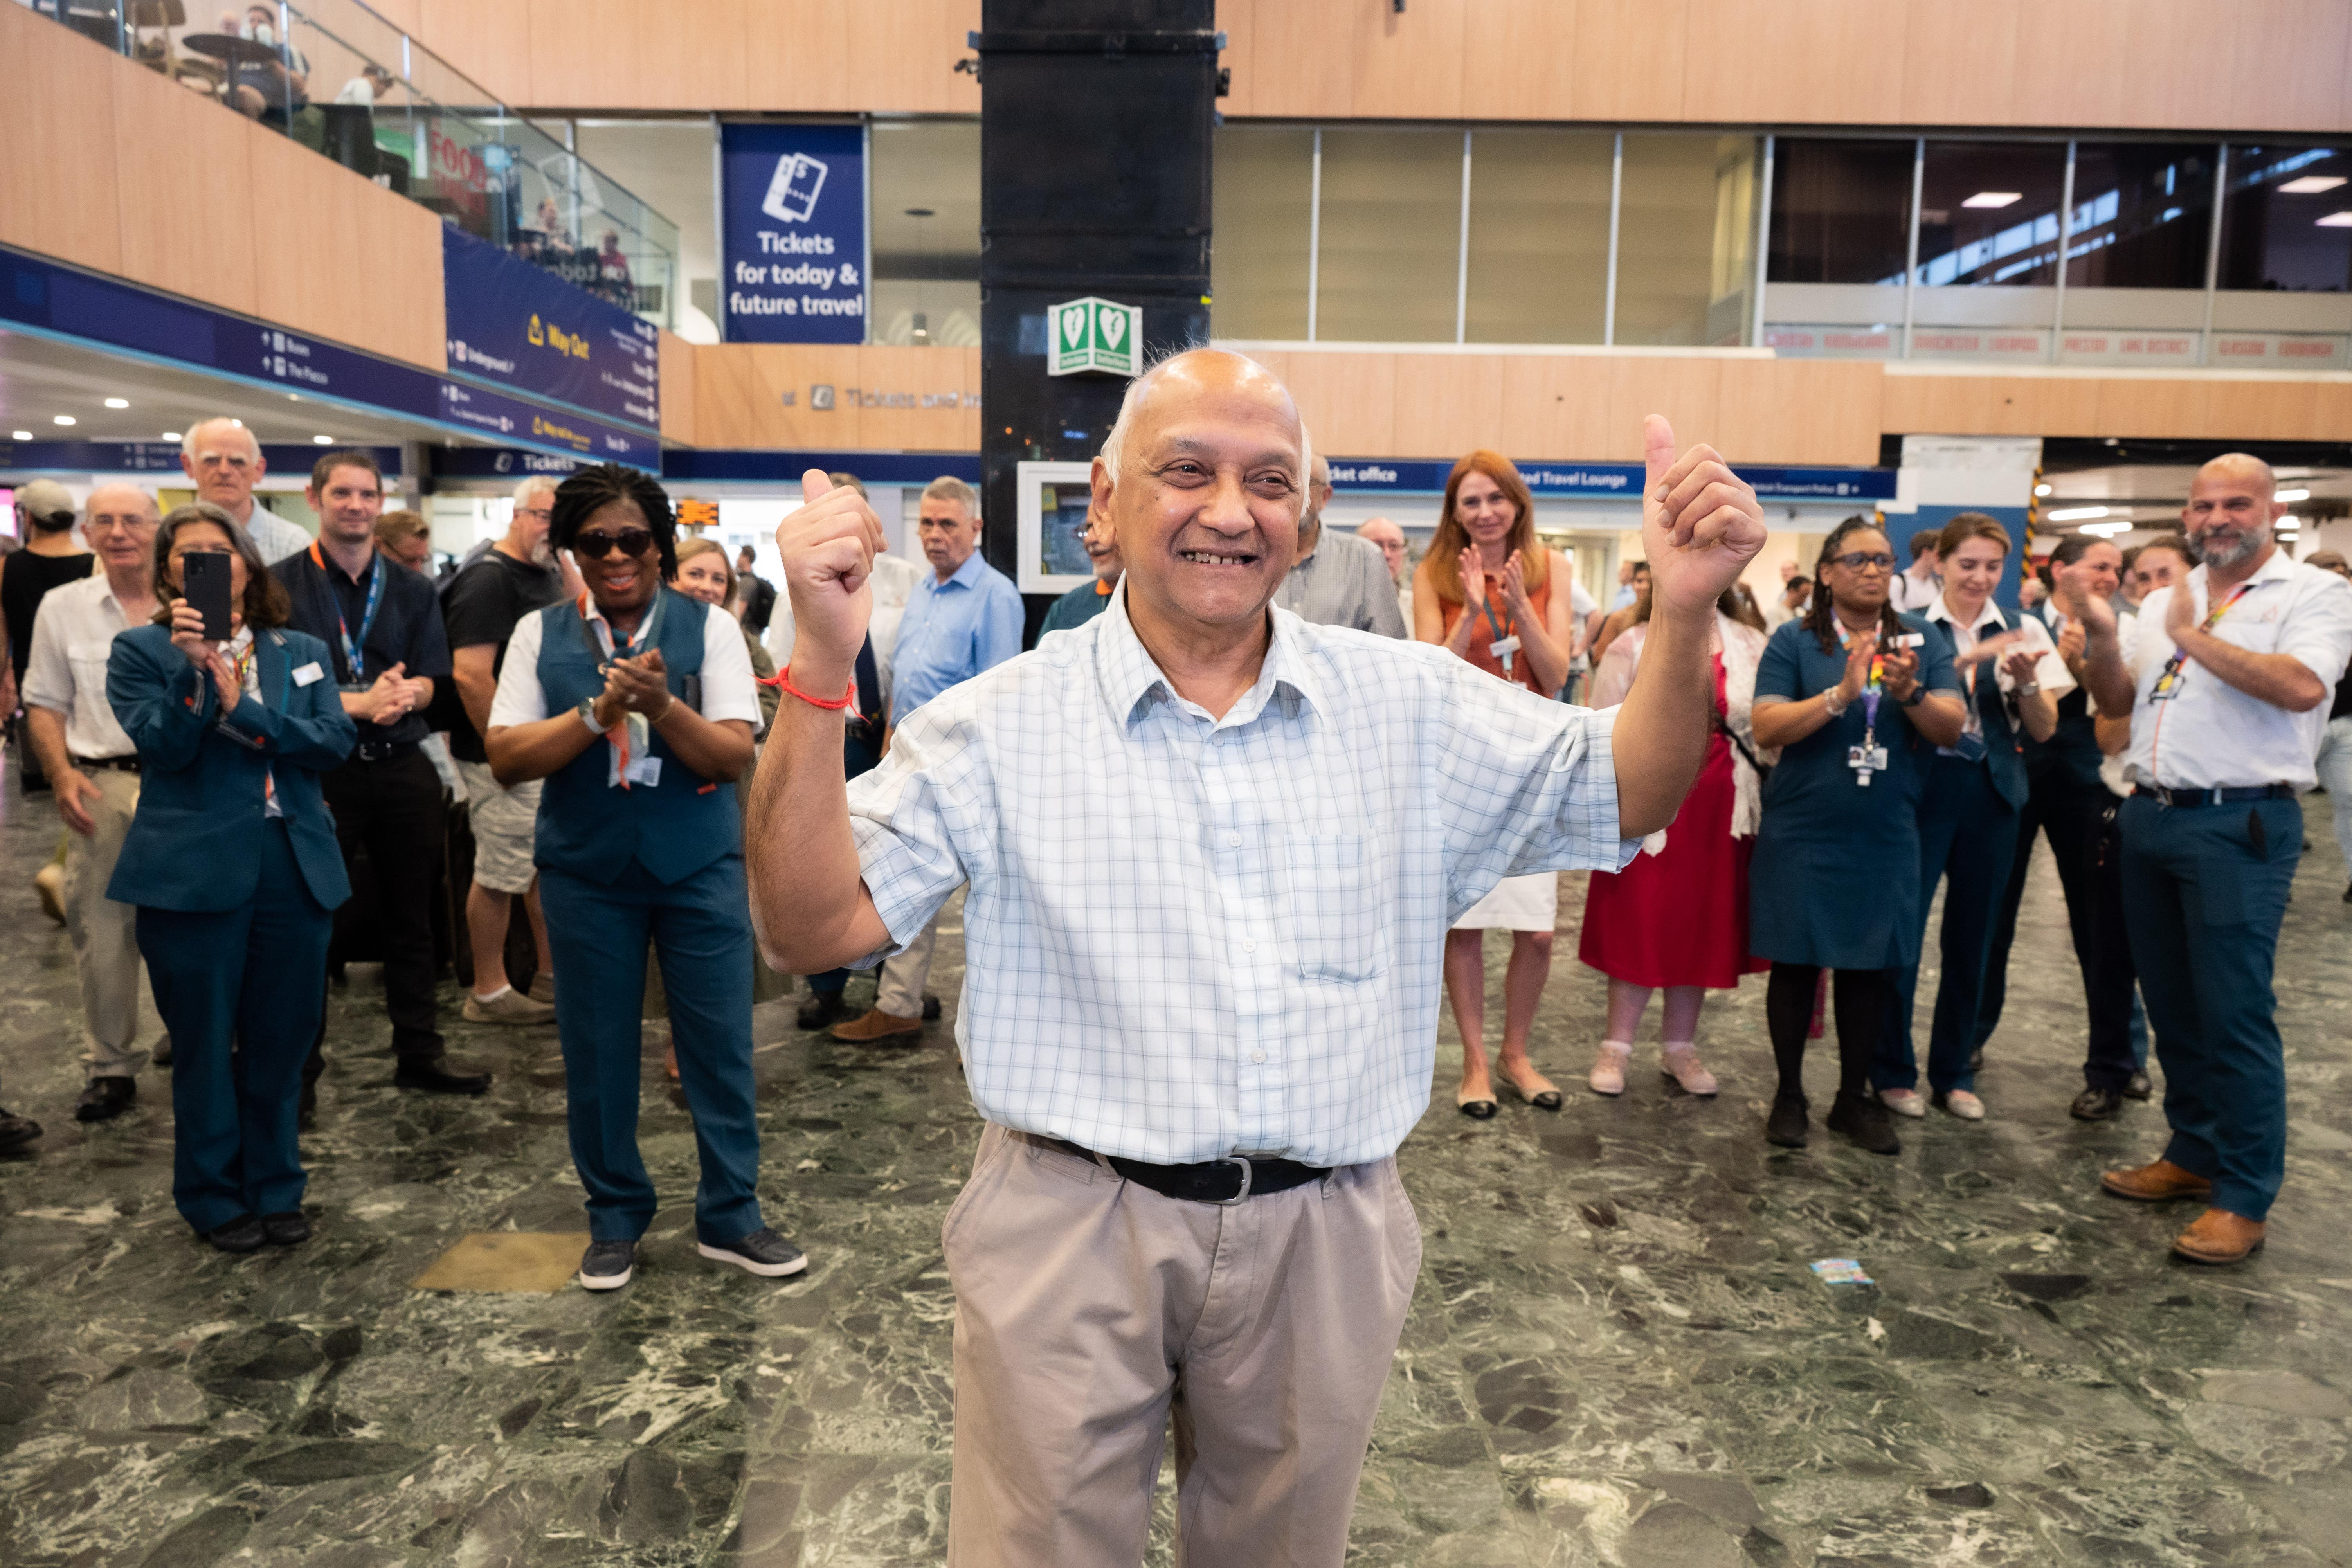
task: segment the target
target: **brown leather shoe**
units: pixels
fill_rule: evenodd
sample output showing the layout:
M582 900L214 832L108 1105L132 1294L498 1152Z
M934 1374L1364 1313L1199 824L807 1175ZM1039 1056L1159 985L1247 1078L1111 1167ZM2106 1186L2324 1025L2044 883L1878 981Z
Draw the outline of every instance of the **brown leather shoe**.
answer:
M2101 1178L2101 1184L2107 1192L2130 1200L2143 1202L2163 1202L2189 1198L2210 1198L2212 1192L2211 1183L2167 1160L2160 1159L2138 1169L2105 1172Z
M920 1016L900 1016L875 1008L859 1017L835 1025L829 1032L833 1038L852 1043L873 1043L898 1037L918 1035L922 1031L923 1024Z
M2181 1257L2200 1264L2221 1265L2241 1261L2264 1244L2266 1225L2219 1208L2208 1207L2174 1242L2172 1249Z

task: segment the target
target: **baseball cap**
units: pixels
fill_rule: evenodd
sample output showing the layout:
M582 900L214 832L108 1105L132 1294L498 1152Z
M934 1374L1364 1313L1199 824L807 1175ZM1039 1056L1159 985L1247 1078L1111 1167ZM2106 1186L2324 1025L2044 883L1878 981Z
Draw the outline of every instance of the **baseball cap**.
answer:
M15 502L29 515L55 525L60 513L69 525L77 510L70 492L55 480L37 479L15 489Z

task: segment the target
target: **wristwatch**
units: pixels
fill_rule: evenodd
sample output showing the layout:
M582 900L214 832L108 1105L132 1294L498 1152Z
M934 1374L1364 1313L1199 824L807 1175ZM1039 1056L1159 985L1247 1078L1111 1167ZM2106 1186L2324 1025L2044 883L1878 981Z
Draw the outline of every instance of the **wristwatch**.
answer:
M1910 695L1901 700L1899 705L1906 709L1915 707L1923 702L1928 691L1923 685L1915 684Z
M583 723L594 734L601 736L607 732L607 727L598 722L594 713L595 700L593 697L581 700L575 710Z
M2013 689L2013 694L2020 697L2036 695L2041 690L2038 682L2020 682Z

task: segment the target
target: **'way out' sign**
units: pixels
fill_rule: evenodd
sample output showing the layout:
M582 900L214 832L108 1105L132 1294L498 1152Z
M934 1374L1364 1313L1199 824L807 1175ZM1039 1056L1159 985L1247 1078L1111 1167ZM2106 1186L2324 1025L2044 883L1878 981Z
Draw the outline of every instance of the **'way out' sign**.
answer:
M1091 296L1050 307L1048 317L1052 335L1047 359L1050 376L1097 371L1133 378L1140 370L1141 309Z

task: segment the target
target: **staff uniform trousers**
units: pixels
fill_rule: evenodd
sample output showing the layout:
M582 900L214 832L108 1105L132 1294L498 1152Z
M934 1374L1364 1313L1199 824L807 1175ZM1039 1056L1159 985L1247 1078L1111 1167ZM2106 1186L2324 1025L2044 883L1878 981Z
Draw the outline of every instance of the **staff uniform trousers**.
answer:
M352 759L321 776L321 792L332 814L347 871L363 845L373 874L375 907L383 947L383 976L394 1051L402 1057L432 1059L442 1055L446 1044L438 1031L437 970L433 946L432 916L436 882L445 858L446 805L442 779L420 747L411 746L375 762ZM340 928L365 913L356 900L345 902L337 920ZM315 1082L323 1067L322 1055L315 1046L305 1076Z
M91 837L68 832L62 891L84 1014L82 1062L87 1078L133 1077L148 1061L148 1051L136 1046L141 995L148 990L138 947L136 907L110 900L105 894L138 805L140 775L121 769L91 768L84 774L99 786L99 796L86 804L94 824Z
M992 1124L984 1129L971 1177L943 1225L944 1255L958 1303L954 1342L955 1420L948 1562L950 1568L1116 1568L1140 1563L1166 1431L1173 1415L1178 1474L1178 1563L1196 1568L1339 1568L1372 1422L1408 1308L1421 1258L1420 1230L1391 1158L1338 1169L1322 1180L1227 1206L1166 1197L1045 1141Z
M2127 926L2122 863L2121 799L2105 791L2107 799L2099 807L2083 889L2088 907L2088 950L2079 953L2089 1005L2090 1031L2084 1071L2086 1086L2122 1093L2135 1074L2143 1069L2148 1052L2147 1035Z
M565 1066L571 1151L585 1190L592 1236L598 1240L636 1240L654 1218L657 1197L636 1142L642 1059L642 1021L649 941L659 963L682 1086L693 1123L700 1167L695 1214L700 1240L730 1244L761 1228L751 1015L752 947L742 858L732 852L676 884L663 884L634 858L610 885L542 865L540 891L558 973L557 1021Z
M302 1067L323 1016L326 959L332 917L314 898L297 864L283 822L271 822L264 833L255 894L245 905L226 911L178 911L142 906L136 913L137 942L147 964L159 1012L175 1044L172 1081L175 1130L173 1194L180 1212L198 1232L208 1232L240 1217L298 1210L307 1184L296 1141Z
M1921 861L1918 914L1923 935L1938 879L1947 880L1938 956L1942 965L1928 1050L1928 1081L1934 1090L1973 1089L1974 1073L1970 1066L1995 916L2019 839L2020 815L2000 797L1984 762L1938 754L1931 763L1918 813ZM1881 1036L1871 1080L1879 1089L1916 1087L1918 1077L1911 1030L1919 973L1916 963L1896 970L1891 1018Z
M2123 891L2130 940L2166 1083L2164 1110L2173 1132L2163 1157L2213 1184L2213 1206L2252 1220L2263 1220L2283 1180L2286 1120L2283 1042L2275 1024L2273 977L2276 941L2302 845L2303 817L2294 799L2167 808L2149 796L2136 795L2121 804Z

